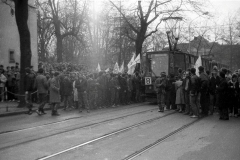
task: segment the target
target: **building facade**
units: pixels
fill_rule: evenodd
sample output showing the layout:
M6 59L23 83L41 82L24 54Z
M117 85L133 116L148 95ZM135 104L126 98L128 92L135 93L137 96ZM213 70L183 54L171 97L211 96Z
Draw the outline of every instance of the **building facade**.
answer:
M0 2L0 55L0 64L5 66L3 67L5 68L8 66L15 66L15 63L20 63L20 43L19 34L15 18L15 15L11 13L11 9L10 7L11 5L14 9L14 3L9 0L6 2L10 5L7 5L1 1ZM37 70L38 65L38 61L37 32L37 12L35 7L34 6L35 1L33 0L29 0L29 13L28 24L30 32L31 40L31 44L32 58L31 63L34 68L34 70Z

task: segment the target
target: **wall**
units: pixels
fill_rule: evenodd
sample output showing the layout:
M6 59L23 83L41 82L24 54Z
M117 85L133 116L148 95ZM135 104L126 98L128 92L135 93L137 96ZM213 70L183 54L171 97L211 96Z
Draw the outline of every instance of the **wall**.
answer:
M15 16L15 15L12 16L10 11L10 7L0 1L0 53L0 64L4 65L4 69L8 66L15 66L15 63L10 63L9 59L10 59L9 55L9 51L12 50L16 53L14 53L15 62L20 62L20 48L19 35L16 23ZM29 17L28 22L31 38L31 43L32 59L31 63L34 67L34 70L37 70L38 63L37 40L37 13L35 8L31 7L29 7ZM34 4L34 0L29 0L29 4L32 5Z

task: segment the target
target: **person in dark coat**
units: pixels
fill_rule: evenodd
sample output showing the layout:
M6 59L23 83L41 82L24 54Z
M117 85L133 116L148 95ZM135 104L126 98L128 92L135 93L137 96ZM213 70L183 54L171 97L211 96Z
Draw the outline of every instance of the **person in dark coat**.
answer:
M79 106L79 113L80 111L81 113L84 106L87 110L87 112L91 112L89 110L89 105L87 95L88 84L86 79L83 75L79 75L78 80L76 82L75 87L77 88L78 92L78 102L80 103Z
M217 91L219 95L218 101L219 109L220 118L218 119L223 120L229 120L228 109L227 103L228 99L227 98L228 84L225 78L225 74L222 70L219 74L220 74L220 83L218 87L217 86Z
M208 93L209 86L209 76L204 72L204 68L205 67L201 66L197 69L199 69L200 87L200 102L202 111L202 115L205 116L209 115L208 114L209 108L207 101L208 102L209 91Z
M216 87L219 86L220 82L220 77L217 75L218 71L216 67L214 67L212 73L212 75L210 79L209 88L210 98L210 102L209 111L210 115L212 115L214 111L214 107L217 107L217 102L216 104L217 98L217 96Z
M135 100L137 103L140 102L140 96L141 82L141 78L138 72L136 72L134 77L133 82L135 89L136 95L135 96Z
M73 85L71 80L68 74L65 74L63 80L62 85L60 89L63 96L64 106L64 110L66 110L68 108L72 107L71 97L73 93Z
M38 71L39 75L37 76L35 81L35 85L37 89L39 98L40 106L39 104L38 110L35 111L38 113L38 115L47 114L44 111L44 107L47 102L48 87L49 87L47 79L45 75L44 76L44 71L41 67Z
M165 100L166 93L166 89L167 83L166 74L165 72L161 72L161 77L157 78L155 82L155 83L157 90L157 102L159 107L159 111L157 112L164 112Z
M185 108L185 113L183 114L188 115L192 112L190 106L190 87L191 83L189 70L188 72L187 70L185 73L186 78L183 80L183 90L184 94Z
M59 112L58 114L57 110L59 106L61 101L60 94L60 86L59 77L58 79L59 74L60 73L56 72L54 73L54 77L49 80L49 90L50 96L49 101L51 104L52 112L52 116L59 116Z
M191 68L191 78L190 93L190 103L193 114L189 116L191 116L191 118L198 118L199 116L199 107L197 103L197 99L200 85L199 78L196 74L196 70L195 68Z
M32 101L32 93L34 92L35 88L35 75L31 74L30 68L28 66L26 69L25 67L25 72L26 72L24 84L25 96L26 105L28 109L28 110L27 114L31 115L32 113L33 104Z
M228 82L229 94L228 93L229 99L228 98L229 105L228 103L229 109L229 116L234 117L232 116L237 117L238 117L238 108L239 102L238 104L239 90L239 82L237 80L237 76L238 75L234 74L233 73L232 80Z

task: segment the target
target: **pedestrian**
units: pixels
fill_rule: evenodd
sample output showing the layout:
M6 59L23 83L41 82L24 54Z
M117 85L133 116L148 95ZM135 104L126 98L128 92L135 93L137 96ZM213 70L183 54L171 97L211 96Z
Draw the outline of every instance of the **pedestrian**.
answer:
M210 99L209 114L212 115L213 115L214 111L214 108L218 108L217 105L217 94L216 87L219 86L220 82L220 77L218 76L218 72L217 67L214 67L212 71L212 74L210 80L209 87Z
M4 70L2 69L0 69L0 94L1 102L5 101L4 100L4 91L5 85L7 81L7 79L5 75L4 74Z
M227 97L228 91L227 93L228 89L228 84L225 77L225 73L222 71L221 70L219 74L220 76L220 83L218 87L217 86L217 91L219 95L218 101L220 102L218 102L219 108L219 115L220 115L219 119L222 120L229 120L228 109L227 103L228 99L228 95Z
M160 77L156 79L155 83L157 92L157 102L159 107L159 111L157 112L164 112L165 100L166 93L166 89L167 83L166 74L165 72L161 72L161 76Z
M175 111L179 111L177 112L181 113L183 112L183 107L185 103L184 96L183 85L183 81L181 77L178 77L177 81L175 83L176 96L176 100L175 104L177 105L177 110ZM184 73L182 75L186 73L184 71Z
M61 91L61 92L63 96L64 106L64 110L66 110L68 108L72 108L72 104L71 97L73 93L73 85L71 80L69 76L69 75L68 71L64 76L64 77L61 88L60 87Z
M237 80L237 76L238 75L234 74L233 73L232 80L228 82L229 94L228 93L229 100L228 98L229 105L228 103L229 109L229 116L231 117L235 116L233 117L238 117L238 108L239 104L238 100L239 94L239 82Z
M53 75L55 76L49 80L49 90L50 96L49 101L51 105L52 112L52 116L59 116L59 115L58 111L57 111L61 101L60 94L60 84L59 79L58 75L59 77L59 72L55 72Z
M95 101L95 95L94 91L95 87L95 82L93 78L93 77L92 73L90 76L89 74L89 77L87 81L88 86L87 89L87 95L90 109L92 109L96 106Z
M184 95L185 107L185 111L184 115L189 115L191 111L190 102L190 88L191 84L190 75L189 71L186 71L184 74L185 77L183 81L183 89Z
M78 103L78 92L76 87L76 83L77 79L78 79L76 73L74 78L73 85L73 99L75 108L79 109L77 108L79 108Z
M35 90L35 75L31 73L30 68L29 67L25 68L25 73L26 71L24 85L25 96L26 106L28 109L28 110L27 114L31 115L33 112L32 110L33 106L32 99L32 95Z
M47 102L48 87L49 87L47 79L45 75L44 76L44 72L43 68L39 68L38 73L39 74L36 78L35 85L37 89L39 97L39 101L40 105L39 105L38 110L35 111L37 112L39 116L40 115L47 114L44 111L44 107Z
M191 68L191 78L190 93L190 103L192 110L193 114L190 114L191 118L198 118L199 116L199 107L197 103L197 100L199 88L200 84L198 76L196 74L196 70L195 68Z
M136 95L135 96L135 100L137 103L140 102L140 96L141 82L141 78L138 72L136 72L134 77L133 81L135 88Z
M204 68L205 67L201 66L197 68L199 69L200 88L200 103L202 111L202 115L204 116L208 116L209 107L207 101L208 103L209 90L208 92L209 88L209 79L208 75L204 72Z
M77 88L78 92L78 96L79 108L79 112L82 112L82 108L83 110L84 106L87 110L87 112L90 112L89 107L89 105L87 95L87 87L88 87L86 78L82 75L79 75L78 80L76 82L75 87Z

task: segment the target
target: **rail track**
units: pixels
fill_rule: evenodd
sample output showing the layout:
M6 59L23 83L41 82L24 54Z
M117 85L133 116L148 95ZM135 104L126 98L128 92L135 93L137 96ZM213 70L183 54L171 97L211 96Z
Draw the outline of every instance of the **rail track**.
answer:
M3 150L13 147L21 145L35 141L43 139L54 136L69 132L77 130L91 127L98 126L102 124L108 123L112 121L119 120L128 117L140 114L145 114L143 113L151 112L157 110L157 108L153 108L155 109L151 109L142 111L136 113L128 114L126 115L113 118L104 120L99 122L87 124L87 125L80 126L76 127L66 130L60 131L55 133L40 137L35 138L28 140L12 145L4 146L5 147L0 147L0 151ZM33 129L32 126L31 128L27 128L19 130L11 131L13 132L8 132L0 134L0 136L5 134L9 134L17 132L21 132ZM41 127L39 126L35 127L33 128L36 128ZM45 125L43 125L42 127L47 126ZM47 125L52 125L53 124L49 124Z
M4 134L12 133L17 132L23 131L27 130L40 128L51 125L63 123L71 120L78 119L85 117L86 116L81 115L83 116L79 116L67 118L66 119L54 122L48 123L41 125L30 127L24 128L13 130L9 130L0 132L0 136ZM118 108L117 110L109 111L108 113L114 112L119 110L123 110L137 107L144 105L145 104L138 104L140 105L135 105L130 107L124 108L126 109ZM153 110L155 110L154 108ZM124 116L123 118L125 118Z
M88 141L74 146L68 148L59 152L51 154L52 155L47 155L43 157L36 159L39 160L46 160L60 155L76 149L90 144L92 143L96 143L97 142L118 134L123 133L137 127L148 124L163 118L171 115L176 113L178 112L170 112L172 113L164 114L166 115L156 117L139 123L123 128L106 134L101 136Z

